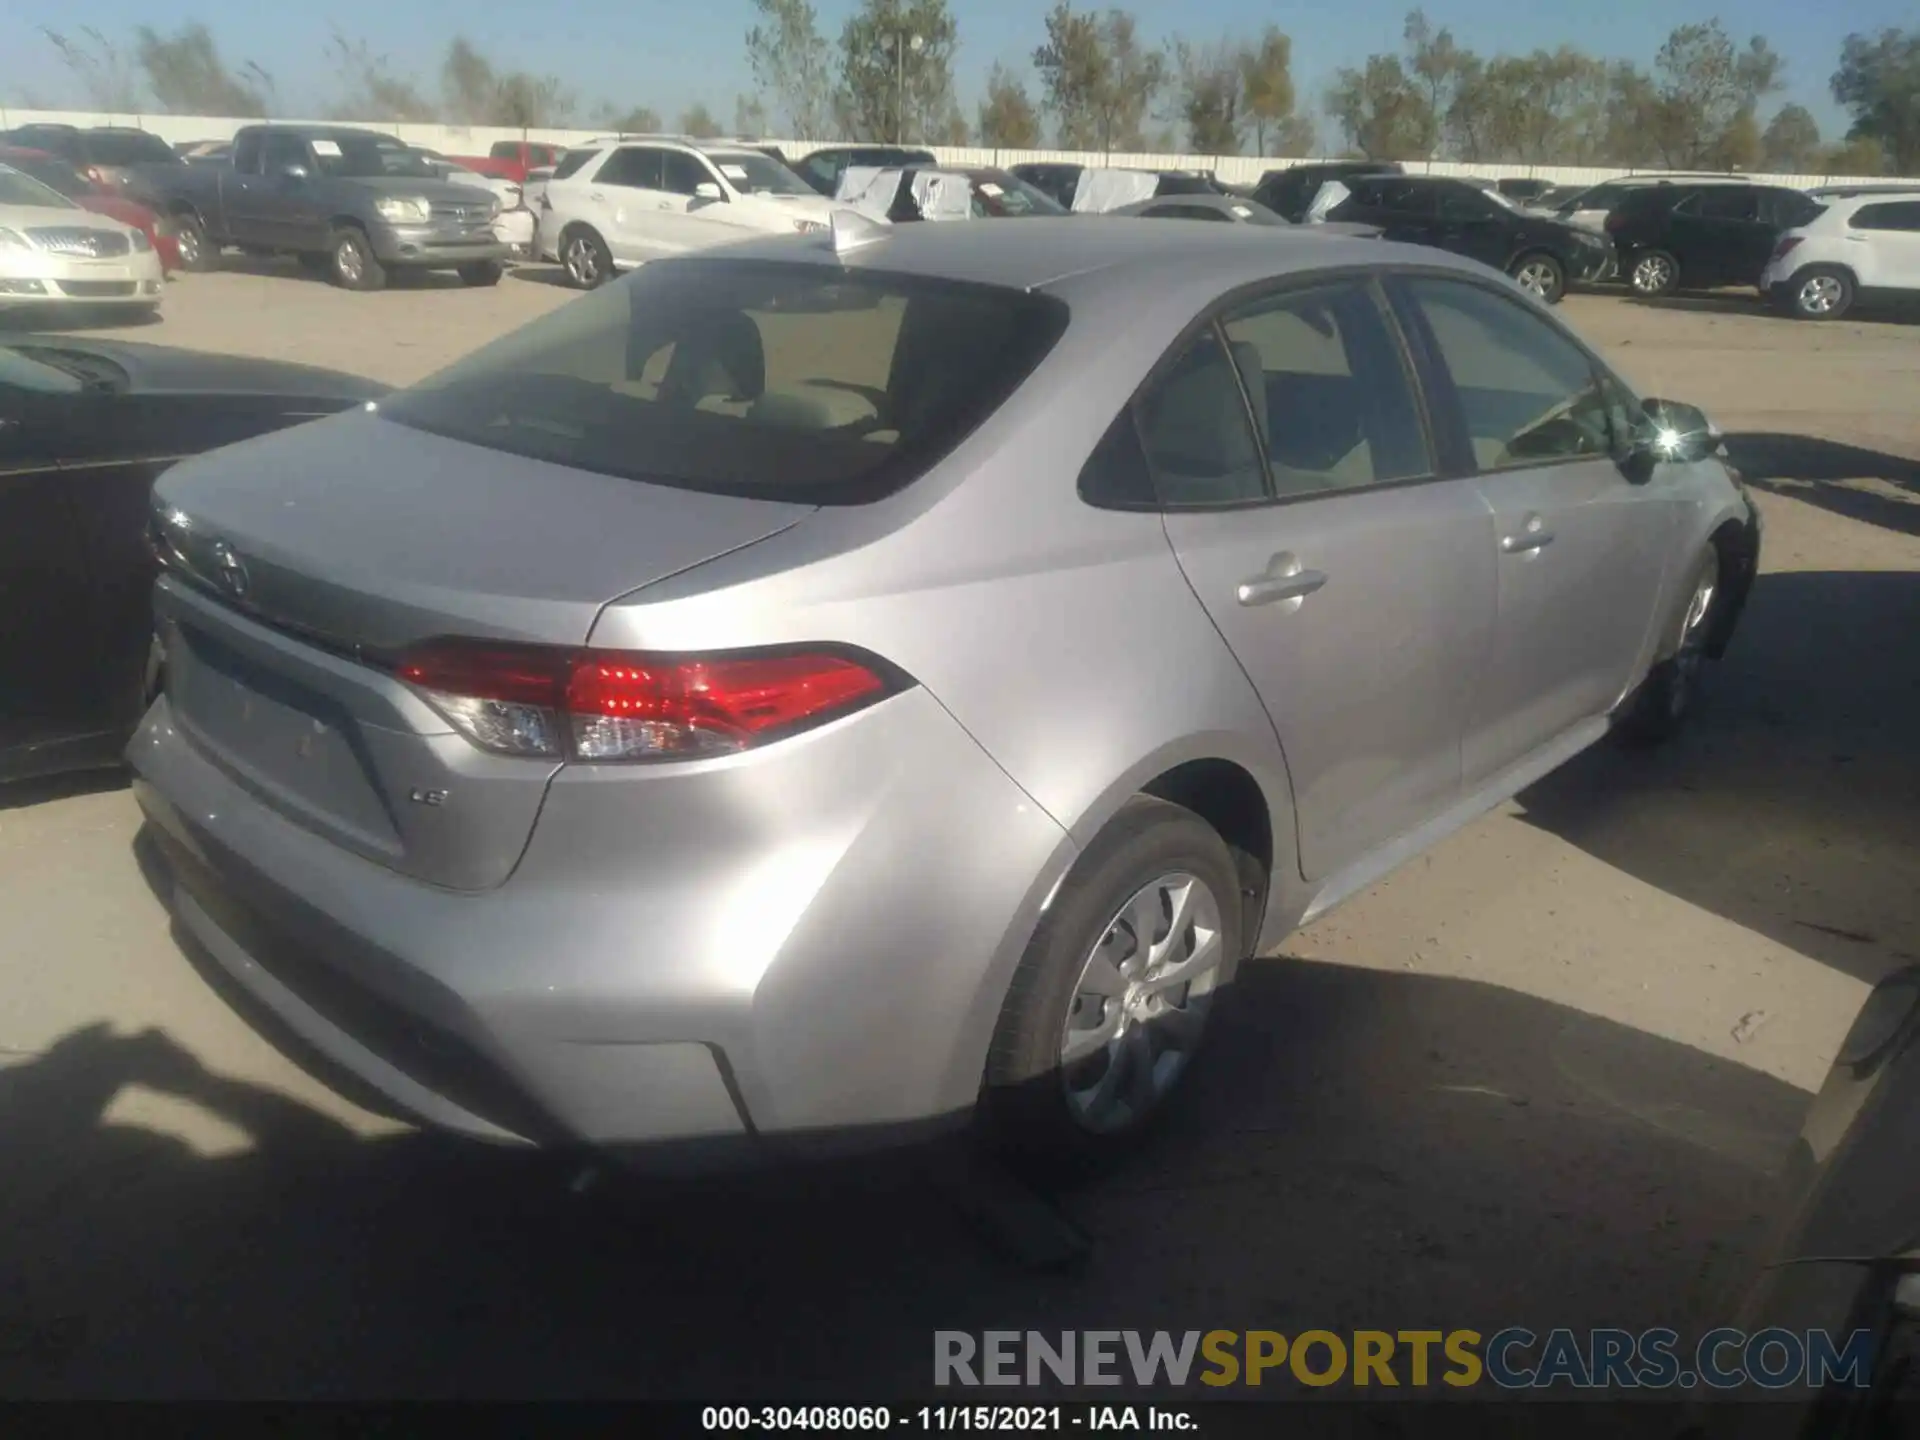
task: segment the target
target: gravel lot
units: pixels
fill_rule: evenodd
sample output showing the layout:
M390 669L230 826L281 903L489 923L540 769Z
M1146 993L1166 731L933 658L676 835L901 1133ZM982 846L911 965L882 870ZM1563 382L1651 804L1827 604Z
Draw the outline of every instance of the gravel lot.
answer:
M60 784L0 800L0 1394L876 1396L926 1388L933 1328L1684 1325L1709 1311L1746 1254L1803 1109L1869 983L1920 954L1920 406L1920 326L1892 321L1796 326L1731 297L1648 304L1580 295L1565 310L1643 389L1704 405L1766 493L1765 572L1695 730L1653 757L1601 747L1251 967L1183 1120L1130 1169L1069 1199L1096 1250L1076 1273L1041 1277L993 1260L931 1190L891 1180L854 1188L783 1177L689 1191L612 1181L575 1196L553 1162L422 1137L333 1093L239 1020L177 948L132 853L136 808L117 783ZM534 270L486 291L434 284L356 296L262 265L173 283L164 321L127 338L315 363L404 383L571 297Z

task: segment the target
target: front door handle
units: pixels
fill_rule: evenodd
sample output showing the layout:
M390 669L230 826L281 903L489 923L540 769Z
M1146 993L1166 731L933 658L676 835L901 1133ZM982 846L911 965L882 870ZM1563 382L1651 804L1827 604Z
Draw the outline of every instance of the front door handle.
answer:
M1240 584L1235 592L1238 604L1248 607L1260 606L1282 601L1298 602L1323 587L1328 578L1324 572L1303 568L1297 558L1286 551L1273 556L1264 572Z
M598 203L604 202L606 197L603 192L594 191L589 193L589 197L591 201Z
M1537 551L1552 543L1554 537L1552 532L1543 529L1531 529L1516 535L1509 535L1502 538L1500 544L1502 551L1508 554L1521 554Z

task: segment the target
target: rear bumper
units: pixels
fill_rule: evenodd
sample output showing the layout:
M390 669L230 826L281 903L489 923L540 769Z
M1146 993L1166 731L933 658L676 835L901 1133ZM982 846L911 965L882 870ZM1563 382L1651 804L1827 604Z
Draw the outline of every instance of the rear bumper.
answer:
M166 697L156 702L128 750L138 799L166 864L172 912L208 958L311 1046L428 1124L488 1139L593 1146L673 1169L734 1163L791 1148L810 1152L870 1149L915 1140L970 1112L1004 988L1072 844L922 690L916 690L747 760L662 768L650 777L578 766L557 776L523 861L507 883L482 893L441 891L338 848L259 801L173 722Z

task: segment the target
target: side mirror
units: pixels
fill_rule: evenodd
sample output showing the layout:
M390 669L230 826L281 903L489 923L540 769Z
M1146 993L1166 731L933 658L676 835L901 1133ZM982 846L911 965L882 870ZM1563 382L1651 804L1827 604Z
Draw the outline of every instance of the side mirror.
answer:
M1697 406L1650 397L1642 402L1645 421L1622 461L1623 469L1633 483L1645 483L1659 463L1687 464L1706 459L1720 451L1724 435Z
M289 164L279 167L277 173L282 178L294 181L303 181L309 178L309 169L303 164Z
M716 182L698 182L695 188L694 195L695 199L710 201L724 201L725 196L721 188Z

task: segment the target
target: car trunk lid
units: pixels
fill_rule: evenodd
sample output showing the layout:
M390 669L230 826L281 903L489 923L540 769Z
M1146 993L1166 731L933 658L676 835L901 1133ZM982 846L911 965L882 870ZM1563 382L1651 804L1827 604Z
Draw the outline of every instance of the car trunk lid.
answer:
M176 724L265 803L362 856L428 882L457 889L482 889L506 879L529 837L556 761L497 756L476 749L394 671L399 655L425 640L450 636L578 647L609 600L791 527L810 507L670 489L507 455L407 428L363 411L238 446L175 467L156 486L157 532L170 569L158 592L169 702Z

